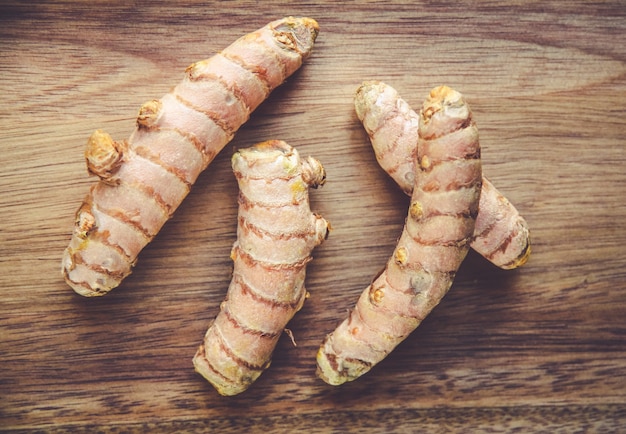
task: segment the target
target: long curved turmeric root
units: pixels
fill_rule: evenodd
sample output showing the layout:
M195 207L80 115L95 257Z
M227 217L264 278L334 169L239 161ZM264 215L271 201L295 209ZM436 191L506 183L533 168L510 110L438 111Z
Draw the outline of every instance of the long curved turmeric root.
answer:
M355 98L355 109L358 117L362 122L369 136L379 164L396 182L406 194L411 195L415 178L416 155L418 151L418 131L419 117L391 86L378 81L366 81L358 88ZM511 269L524 265L530 254L530 242L528 224L516 209L493 185L488 179L483 177L479 208L471 247L495 265L503 269Z
M223 395L235 395L247 389L269 365L272 353L287 323L302 306L307 295L304 285L306 266L311 259L311 251L326 238L329 228L328 223L321 217L312 213L309 207L308 189L323 184L326 174L320 163L311 157L301 160L296 150L283 141L268 141L240 151L233 156L232 165L240 187L237 239L231 253L234 264L233 276L225 299L218 314L209 328L193 360L196 371L204 377Z
M104 132L96 131L89 140L86 155L89 172L100 177L77 212L75 227L71 241L63 256L62 267L66 281L78 293L85 296L99 296L107 293L129 275L139 253L152 239L181 203L198 176L229 141L255 108L279 85L298 68L310 53L319 29L313 19L289 17L272 22L260 29L241 38L215 56L190 65L182 82L161 99L147 102L140 109L135 130L127 141L117 142Z
M393 254L383 271L361 295L355 308L337 329L327 336L317 355L318 375L329 384L336 385L356 379L382 360L411 333L439 302L449 289L459 266L467 254L474 229L481 189L482 176L477 128L472 120L471 113L461 94L443 85L432 90L420 113L418 155L419 166L404 229Z

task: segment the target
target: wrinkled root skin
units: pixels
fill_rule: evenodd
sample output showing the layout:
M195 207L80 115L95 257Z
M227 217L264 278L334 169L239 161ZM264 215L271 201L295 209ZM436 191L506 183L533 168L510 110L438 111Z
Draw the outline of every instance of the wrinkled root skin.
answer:
M153 238L172 215L189 192L197 177L232 138L241 125L248 120L250 114L272 91L299 68L310 53L319 30L317 23L313 19L288 17L270 23L261 29L242 37L213 57L193 64L187 68L184 79L169 93L160 99L146 102L140 109L135 130L127 141L116 141L99 129L89 138L85 155L89 173L101 179L92 187L76 215L74 232L62 259L62 272L66 281L78 294L89 297L104 295L117 286L130 274L140 252Z
M349 316L324 340L317 354L317 375L324 381L332 385L339 385L358 378L372 369L412 332L442 299L451 286L458 268L466 256L473 235L481 190L482 175L478 134L469 108L461 94L443 85L432 90L420 113L418 130L419 140L416 160L418 165L409 208L404 228L393 254L383 270L363 292Z
M325 240L329 231L329 222L311 211L309 205L309 189L324 184L325 172L319 161L310 157L301 160L297 150L282 141L272 140L238 151L232 158L233 169L239 185L238 237L230 254L234 264L233 276L225 299L216 318L211 324L193 360L196 371L209 381L221 395L230 396L243 392L269 367L274 349L287 324L303 304L308 295L304 285L307 264L311 261L313 249Z
M354 101L356 113L368 134L378 162L406 194L410 196L413 192L417 162L419 114L413 110L394 88L380 81L364 81L357 90ZM471 246L474 250L496 266L503 269L512 269L525 265L530 255L530 234L527 222L519 213L516 208L487 178L483 177L479 208Z

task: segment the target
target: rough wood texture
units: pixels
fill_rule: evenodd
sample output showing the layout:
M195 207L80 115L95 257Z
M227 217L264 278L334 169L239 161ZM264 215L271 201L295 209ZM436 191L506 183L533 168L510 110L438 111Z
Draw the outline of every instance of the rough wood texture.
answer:
M0 429L87 432L205 431L243 432L405 431L415 429L444 432L613 432L626 425L626 13L622 1L526 2L370 2L348 6L326 1L299 7L281 2L152 2L136 6L127 2L4 2L0 8L0 147L2 151L0 177ZM334 389L315 378L315 353L325 334L332 330L390 255L402 228L408 200L377 165L366 136L353 111L353 93L363 79L381 79L394 87L417 108L431 87L447 83L469 98L480 133L485 173L516 205L531 225L534 247L530 262L518 271L502 272L471 252L448 295L413 335L388 358L360 380ZM310 61L263 104L199 180L185 202L143 254L135 271L115 292L99 300L80 298L62 280L59 261L71 233L74 214L93 179L87 177L83 157L84 143L95 128L103 128L117 138L127 137L141 103L161 96L181 78L183 69L271 20L290 14L309 16L319 21L321 31ZM236 237L237 186L229 165L233 150L267 139L282 139L322 161L329 177L324 188L311 193L312 207L331 222L334 230L316 253L305 284L312 295L290 325L298 347L286 335L280 340L271 367L248 392L233 398L220 397L192 368L191 358L230 281L230 249Z

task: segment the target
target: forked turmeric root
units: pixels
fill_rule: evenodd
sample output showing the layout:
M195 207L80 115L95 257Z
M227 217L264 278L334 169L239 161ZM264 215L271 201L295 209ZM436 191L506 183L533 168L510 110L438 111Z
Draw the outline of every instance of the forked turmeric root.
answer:
M189 192L196 179L269 93L300 67L303 61L310 53L319 29L313 19L289 17L272 22L262 28L239 39L220 53L206 60L195 63L187 68L184 80L162 99L147 102L140 109L135 130L127 141L117 142L104 132L96 131L89 140L86 155L89 172L102 178L92 188L77 212L73 236L63 256L62 269L66 281L78 293L85 296L99 296L107 293L129 275L140 251L152 240Z
M469 108L461 94L443 85L432 90L420 111L417 155L418 167L405 226L394 252L383 271L361 295L356 305L347 318L326 338L317 354L318 376L329 384L338 385L358 378L382 360L421 323L447 292L461 263L466 256L475 228L475 220L478 210L482 178L478 133Z
M377 81L366 81L358 88L355 98L355 109L358 117L362 122L369 136L379 164L396 182L406 194L411 195L413 189L418 148L418 135L419 115L411 109L408 103L400 97L397 91L387 84ZM529 257L531 248L528 225L516 209L493 185L487 178L483 177L478 213L471 247L495 265L504 269L511 269L523 265Z
M308 189L323 184L326 175L321 164L311 157L301 160L297 151L283 141L267 141L233 154L232 165L240 187L237 237L231 255L234 262L233 275L225 301L221 305L219 313L210 326L193 360L196 371L204 377L223 395L235 395L247 389L269 365L272 353L287 323L302 306L307 295L304 285L306 266L311 259L311 251L327 237L329 225L322 217L312 213L309 207Z

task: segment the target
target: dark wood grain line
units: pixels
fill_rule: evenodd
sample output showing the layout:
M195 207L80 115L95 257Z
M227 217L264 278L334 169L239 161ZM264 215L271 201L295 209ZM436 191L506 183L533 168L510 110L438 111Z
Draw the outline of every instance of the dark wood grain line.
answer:
M538 406L468 408L422 409L382 409L362 411L328 411L319 413L270 415L255 417L224 417L202 418L156 422L113 423L106 427L94 424L65 424L41 427L42 432L53 434L71 432L80 434L92 432L142 434L146 432L214 432L233 433L245 431L254 432L295 432L323 433L330 432L361 433L375 426L389 433L410 432L417 430L421 432L445 432L451 434L473 432L482 432L488 426L491 433L532 432L587 432L618 433L626 424L626 404L614 404L578 406L556 406L552 405ZM36 427L25 429L20 428L9 431L15 434L31 433Z

